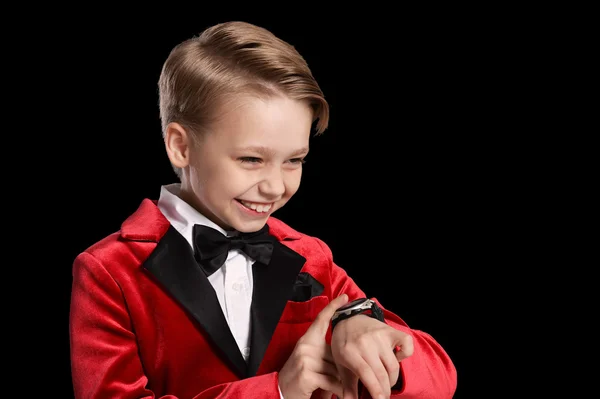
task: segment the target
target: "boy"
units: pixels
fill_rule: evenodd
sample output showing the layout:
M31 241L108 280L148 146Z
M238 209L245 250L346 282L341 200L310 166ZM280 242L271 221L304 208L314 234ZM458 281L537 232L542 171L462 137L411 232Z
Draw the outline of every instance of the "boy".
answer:
M456 388L456 369L447 354L429 334L409 328L398 316L383 308L375 299L369 300L343 269L334 264L330 250L322 240L299 233L271 215L287 203L299 187L303 163L313 125L319 135L327 128L329 107L308 66L295 49L266 30L245 22L220 23L175 47L164 64L159 81L160 112L166 153L181 182L162 187L158 201L144 199L136 212L124 221L119 231L98 242L79 255L74 262L70 322L72 374L76 398L305 398L336 395L345 398L451 398Z

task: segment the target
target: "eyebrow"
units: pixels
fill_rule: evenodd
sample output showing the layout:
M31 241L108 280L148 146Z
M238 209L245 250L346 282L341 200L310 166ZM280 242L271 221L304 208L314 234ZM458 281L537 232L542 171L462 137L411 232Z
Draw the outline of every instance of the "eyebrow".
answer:
M248 147L241 148L238 150L243 151L248 151L255 152L265 157L270 157L274 156L274 151L271 149L267 147L263 146L250 146ZM304 147L295 151L290 155L292 156L296 156L302 154L307 154L309 150L308 147Z

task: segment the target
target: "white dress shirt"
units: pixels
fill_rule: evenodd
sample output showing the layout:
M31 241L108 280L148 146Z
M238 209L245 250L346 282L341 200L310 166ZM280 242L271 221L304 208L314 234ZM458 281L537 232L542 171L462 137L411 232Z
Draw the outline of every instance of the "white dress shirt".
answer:
M208 279L214 289L230 329L245 360L248 361L250 353L250 308L252 299L253 285L252 265L255 261L239 250L236 249L229 251L225 264L218 270L209 276ZM193 249L193 225L200 224L213 228L227 236L231 236L232 232L226 231L204 216L179 197L180 183L162 186L157 206L171 224L188 242ZM280 398L284 398L279 390Z
M248 361L250 350L250 309L253 288L252 267L254 261L242 252L236 249L229 251L225 264L208 278L215 291L225 317L232 333L245 360ZM176 183L161 187L161 191L157 206L176 230L189 242L190 246L194 249L193 240L193 225L198 224L210 227L227 236L231 236L231 232L227 232L204 216L180 198L178 194L180 185Z

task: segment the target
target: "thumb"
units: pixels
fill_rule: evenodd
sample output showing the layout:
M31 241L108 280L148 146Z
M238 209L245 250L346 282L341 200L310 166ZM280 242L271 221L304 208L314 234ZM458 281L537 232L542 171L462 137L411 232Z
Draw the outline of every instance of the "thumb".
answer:
M331 318L334 314L337 309L347 303L349 297L345 294L343 294L334 299L321 310L311 325L306 332L304 336L307 337L313 337L321 339L326 335L329 325Z

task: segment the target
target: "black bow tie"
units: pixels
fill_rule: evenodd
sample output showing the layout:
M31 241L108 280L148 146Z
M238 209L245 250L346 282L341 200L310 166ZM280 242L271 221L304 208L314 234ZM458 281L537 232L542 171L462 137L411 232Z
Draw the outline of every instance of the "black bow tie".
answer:
M227 237L220 232L212 228L202 225L194 225L193 229L194 243L194 254L196 259L205 272L208 277L219 269L226 261L229 250L238 249L242 251L250 257L259 262L268 265L270 261L274 244L274 238L269 233L269 228L266 224L261 230L251 233L241 233L237 236L231 237Z

